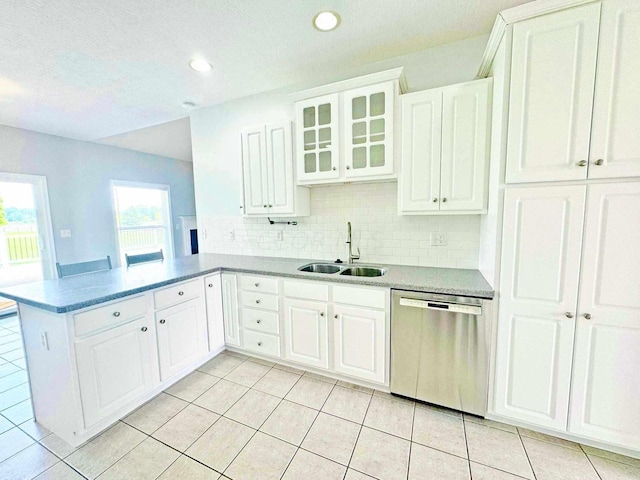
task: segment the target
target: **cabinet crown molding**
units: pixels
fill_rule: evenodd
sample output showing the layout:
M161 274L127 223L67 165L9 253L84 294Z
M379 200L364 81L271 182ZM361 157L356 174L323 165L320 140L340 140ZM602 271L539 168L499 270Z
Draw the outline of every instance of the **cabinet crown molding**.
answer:
M361 76L312 88L291 94L289 97L293 102L304 100L321 96L376 84L388 81L398 80L400 87L400 93L405 93L408 89L407 83L403 71L405 67L401 67Z
M477 73L476 78L486 78L489 73L498 48L508 26L527 19L547 14L601 0L537 0L499 12L495 21Z

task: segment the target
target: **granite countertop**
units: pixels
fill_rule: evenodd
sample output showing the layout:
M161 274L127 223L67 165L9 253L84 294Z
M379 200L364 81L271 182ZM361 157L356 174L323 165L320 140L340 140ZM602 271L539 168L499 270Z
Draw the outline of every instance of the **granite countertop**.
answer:
M124 268L116 268L111 270L16 286L0 288L0 296L56 313L65 313L186 280L195 277L219 271L272 275L357 285L363 285L492 299L494 291L478 270L468 269L454 269L375 264L389 269L382 277L350 277L337 274L327 274L300 272L296 268L319 260L213 254L199 254Z

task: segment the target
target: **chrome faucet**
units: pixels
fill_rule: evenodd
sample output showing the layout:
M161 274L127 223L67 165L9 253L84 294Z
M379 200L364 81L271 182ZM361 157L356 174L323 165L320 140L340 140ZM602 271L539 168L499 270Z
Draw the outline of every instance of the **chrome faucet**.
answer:
M346 242L348 246L348 263L350 264L354 263L354 260L356 260L360 259L360 250L358 246L357 250L357 254L353 254L352 249L352 231L351 222L347 222L347 240Z

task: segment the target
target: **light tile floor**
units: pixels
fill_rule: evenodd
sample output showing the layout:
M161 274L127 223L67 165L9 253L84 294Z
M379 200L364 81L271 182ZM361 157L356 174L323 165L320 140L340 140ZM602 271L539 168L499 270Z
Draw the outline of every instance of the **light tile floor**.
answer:
M0 480L154 479L216 480L220 479L347 480L511 480L526 479L549 480L640 480L640 460L610 453L527 430L415 402L230 352L223 353L77 450L33 422L25 373L15 359L22 359L21 348L1 349L21 338L16 318L0 321Z

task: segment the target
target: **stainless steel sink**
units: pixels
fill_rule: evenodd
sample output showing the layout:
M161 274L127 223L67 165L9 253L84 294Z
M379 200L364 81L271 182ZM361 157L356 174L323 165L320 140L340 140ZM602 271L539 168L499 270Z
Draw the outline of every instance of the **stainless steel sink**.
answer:
M382 276L388 271L384 268L363 266L359 266L357 267L350 267L341 272L340 275L352 276L369 277L375 277Z
M338 266L333 264L319 263L313 263L302 266L298 268L299 271L308 272L328 274L333 274L338 272L342 269Z

